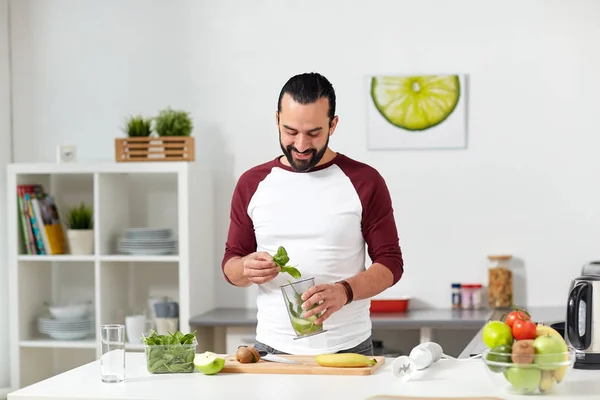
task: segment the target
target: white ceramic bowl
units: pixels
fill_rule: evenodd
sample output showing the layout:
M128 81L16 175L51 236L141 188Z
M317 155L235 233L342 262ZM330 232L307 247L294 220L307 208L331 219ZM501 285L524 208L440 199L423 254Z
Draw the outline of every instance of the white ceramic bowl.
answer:
M57 319L73 319L82 318L88 315L89 308L87 303L77 303L79 304L74 304L62 306L50 306L49 311L52 316Z

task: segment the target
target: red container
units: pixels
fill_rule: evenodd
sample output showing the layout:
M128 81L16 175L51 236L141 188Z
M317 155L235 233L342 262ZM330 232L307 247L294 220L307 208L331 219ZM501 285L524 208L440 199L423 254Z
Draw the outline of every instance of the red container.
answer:
M375 299L371 300L370 313L390 313L407 312L409 303L409 298L404 298L402 299Z

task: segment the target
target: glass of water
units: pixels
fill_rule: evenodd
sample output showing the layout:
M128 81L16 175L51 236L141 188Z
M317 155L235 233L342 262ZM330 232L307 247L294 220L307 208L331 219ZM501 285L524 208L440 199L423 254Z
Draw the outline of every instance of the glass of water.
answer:
M101 369L101 378L103 382L112 383L123 382L125 379L125 326L117 324L101 325L101 357L100 361Z

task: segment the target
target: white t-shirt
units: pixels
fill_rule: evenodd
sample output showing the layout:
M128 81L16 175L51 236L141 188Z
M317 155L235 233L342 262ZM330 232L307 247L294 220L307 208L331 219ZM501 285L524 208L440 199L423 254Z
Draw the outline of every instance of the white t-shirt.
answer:
M290 259L288 265L296 265L304 278L314 277L316 284L330 283L349 278L365 270L366 243L371 262L383 264L392 271L395 285L403 273L403 263L390 195L384 180L374 168L338 153L334 159L307 172L297 172L282 163L278 158L255 167L242 174L235 188L231 205L230 225L222 267L233 256L245 256L256 251L265 251L274 256L279 246L285 247ZM274 280L258 286L256 340L285 353L301 355L332 353L356 346L371 335L370 299L353 301L329 317L323 324L324 334L296 340L280 287L294 280L287 274L279 274Z

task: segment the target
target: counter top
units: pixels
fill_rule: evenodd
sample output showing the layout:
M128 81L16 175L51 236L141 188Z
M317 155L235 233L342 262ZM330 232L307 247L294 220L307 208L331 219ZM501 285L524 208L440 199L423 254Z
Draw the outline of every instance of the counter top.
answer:
M407 329L418 329L423 327L440 328L459 326L466 328L480 328L489 318L491 311L486 309L476 310L432 309L421 310L417 309L401 313L383 313L371 314L372 328L388 328L399 327ZM217 308L206 313L192 317L189 321L190 326L195 327L238 326L253 326L257 324L256 309L242 308Z
M126 381L118 384L101 383L99 361L95 361L9 394L7 400L82 400L87 399L104 400L161 400L201 398L212 399L279 400L285 392L285 398L290 400L325 399L366 400L378 395L413 396L493 396L508 400L523 399L523 396L509 396L492 384L481 360L441 360L424 371L419 371L411 381L402 384L392 373L392 359L387 359L384 365L371 376L293 375L280 375L256 374L219 374L205 377L202 373L151 375L146 372L144 353L126 353ZM557 394L540 397L546 400L565 399L575 400L596 398L600 392L600 372L594 371L572 370L561 385L557 386Z

